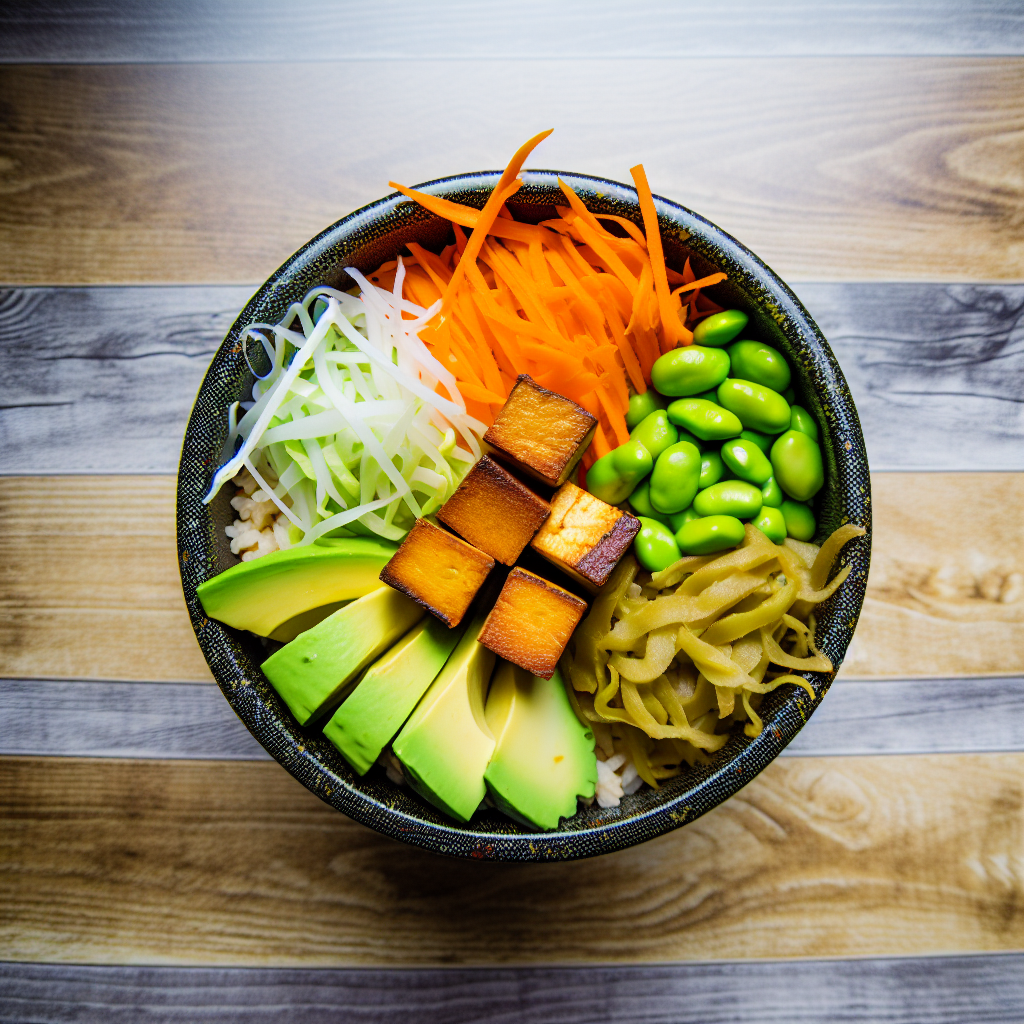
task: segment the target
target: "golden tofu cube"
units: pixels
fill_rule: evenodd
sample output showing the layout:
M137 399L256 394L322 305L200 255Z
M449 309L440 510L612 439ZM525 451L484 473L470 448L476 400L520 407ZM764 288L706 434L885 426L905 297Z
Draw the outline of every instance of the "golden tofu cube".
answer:
M538 385L527 375L520 375L509 396L494 422L484 435L484 440L491 445L497 455L516 469L552 487L557 487L567 479L590 444L597 426L597 418L572 401Z
M513 565L525 547L550 514L551 506L518 480L502 466L485 455L479 460L454 493L437 513L437 518L467 541L505 565Z
M425 519L418 519L408 535L380 574L381 581L422 605L451 628L459 624L494 565L493 558Z
M503 658L546 680L553 675L561 655L573 631L587 609L587 603L572 593L520 567L515 567L509 575L479 635L479 642Z
M530 543L532 548L553 564L591 591L595 591L605 584L615 566L629 548L641 527L640 520L636 516L610 505L570 482L565 482L553 496L550 516Z

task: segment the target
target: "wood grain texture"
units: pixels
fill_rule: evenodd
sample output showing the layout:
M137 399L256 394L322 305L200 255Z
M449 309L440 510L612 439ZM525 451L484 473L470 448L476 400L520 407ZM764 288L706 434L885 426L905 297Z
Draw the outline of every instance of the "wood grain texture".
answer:
M85 477L0 477L0 677L207 682L212 679L192 632L181 595L174 534L174 480L169 477ZM840 677L854 678L1024 674L1024 516L1024 473L922 474L877 474L873 477L874 523L873 559L865 610Z
M410 970L406 971L71 966L0 963L0 1019L65 1024L168 1024L246 1020L255 1024L292 1024L298 1016L306 1024L556 1024L737 1024L836 1024L967 1024L1019 1024L1024 995L1024 955L1005 954L958 957L688 964L633 967Z
M0 755L68 756L161 759L266 760L270 757L250 734L216 688L192 684L25 679L0 681ZM1024 751L1024 676L870 681L838 680L809 722L783 752L783 756L833 756L844 755Z
M643 161L655 191L694 208L739 238L787 279L1017 281L1024 279L1024 177L1024 59L810 58L738 58L595 60L379 60L338 63L243 65L9 66L0 69L0 196L0 281L7 284L137 282L225 283L262 281L290 253L336 218L386 193L388 179L412 183L477 168L503 166L520 141L546 125L559 129L531 161L532 165L578 170L622 180L634 161Z
M49 962L277 966L432 966L597 963L1020 951L1024 946L1024 754L779 759L728 802L675 833L613 856L555 866L444 861L381 837L322 804L274 763L0 758L0 958Z
M5 367L5 389L0 404L0 473L175 473L187 416L210 358L252 290L247 287L146 287L0 289L0 355ZM1024 470L1024 423L1020 383L1024 378L1024 285L848 284L804 283L797 291L829 339L850 384L861 418L873 470Z
M570 0L553 5L542 0L525 0L514 7L488 6L485 11L450 0L425 6L405 0L335 4L321 0L294 0L285 7L266 0L230 0L156 5L139 0L82 4L67 0L8 0L0 10L0 60L68 63L194 61L364 60L370 58L545 58L566 59L711 55L1024 54L1024 16L1016 4L1002 0L875 4L861 0L836 0L824 5L791 0L752 3L747 0L726 0L712 6L645 0L630 6L629 16L609 0Z

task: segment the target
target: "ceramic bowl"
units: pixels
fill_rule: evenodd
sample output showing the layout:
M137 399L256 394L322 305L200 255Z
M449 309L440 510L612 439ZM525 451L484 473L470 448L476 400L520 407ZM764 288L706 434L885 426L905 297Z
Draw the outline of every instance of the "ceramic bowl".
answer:
M196 586L235 563L223 529L233 518L227 487L210 506L203 503L226 436L228 403L248 397L253 380L238 343L240 329L254 321L275 322L314 286L352 287L344 268L353 265L366 274L397 255L410 240L437 251L449 240L450 225L395 193L344 218L311 240L277 270L247 304L218 350L199 391L185 434L177 491L178 546L184 594L199 644L228 702L265 749L313 793L357 821L391 837L444 855L518 861L548 861L589 857L630 847L691 822L738 791L779 755L817 707L835 675L807 673L817 698L794 686L769 693L760 708L765 728L755 740L735 734L707 766L690 769L655 791L646 787L614 808L586 807L552 833L532 832L495 811L477 813L469 824L456 824L406 788L392 784L377 766L361 779L322 735L299 726L259 670L264 651L256 638L206 618L196 597ZM729 279L708 292L722 306L744 309L752 321L747 333L780 349L790 361L799 402L813 412L822 428L827 484L815 499L820 540L845 521L865 525L869 534L847 545L835 567L852 562L849 579L820 610L817 638L822 649L838 668L850 641L864 597L870 554L870 484L864 441L848 385L826 340L792 291L753 253L707 220L679 205L655 196L667 261L679 270L688 256L698 277L722 269ZM643 225L634 188L590 176L552 171L529 171L510 205L517 219L534 222L555 216L554 206L564 204L555 178L567 180L593 212L617 214ZM418 187L452 200L482 208L500 173L482 172L441 179Z

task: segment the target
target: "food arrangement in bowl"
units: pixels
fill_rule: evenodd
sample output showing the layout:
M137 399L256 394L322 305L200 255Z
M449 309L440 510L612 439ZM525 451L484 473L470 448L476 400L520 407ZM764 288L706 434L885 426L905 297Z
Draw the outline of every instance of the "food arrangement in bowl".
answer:
M383 253L371 226L349 262L340 238L315 240L257 295L230 334L200 394L186 441L178 492L183 578L200 641L228 699L265 746L314 791L375 828L443 852L531 859L588 855L619 848L691 820L754 776L788 741L827 688L855 625L867 570L868 489L860 429L834 359L791 294L759 295L757 277L778 281L755 258L711 260L692 231L665 232L641 166L633 169L635 200L617 203L560 177L529 195L522 164L545 133L524 145L479 203L399 186L405 223L393 224ZM198 466L189 451L192 434L206 456ZM246 314L277 308L274 319Z

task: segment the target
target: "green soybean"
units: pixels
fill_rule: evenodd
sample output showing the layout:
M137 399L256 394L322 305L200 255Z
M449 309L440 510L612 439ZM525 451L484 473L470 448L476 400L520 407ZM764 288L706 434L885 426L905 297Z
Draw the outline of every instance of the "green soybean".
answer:
M643 394L635 394L630 397L628 409L625 418L627 426L631 429L640 423L649 415L657 409L664 409L668 402L651 387Z
M681 512L673 514L669 518L670 527L674 534L678 532L682 525L699 518L698 514L691 507Z
M808 411L797 405L791 406L791 414L790 429L800 431L808 435L817 443L819 439L819 435L817 423Z
M742 519L750 518L758 514L762 506L761 488L740 479L720 482L698 492L693 501L693 509L702 517L721 515L733 516Z
M707 400L717 405L717 387L715 388L689 397L693 397Z
M744 429L740 435L742 439L753 442L766 454L770 451L774 438L771 436L756 431Z
M802 503L787 500L782 503L780 510L784 518L787 534L797 540L804 541L809 541L814 537L816 530L816 523L813 513L809 507Z
M742 424L735 414L708 400L695 398L681 398L671 403L667 409L668 417L673 424L684 428L703 440L714 440L737 436L742 431Z
M789 386L791 379L791 370L783 355L776 349L761 342L745 340L736 342L729 346L728 352L731 363L731 377L755 382L778 392L782 392Z
M698 489L704 489L716 483L722 478L725 468L722 457L719 452L711 451L702 454Z
M666 526L654 519L640 516L641 528L634 540L634 552L638 561L642 567L651 572L657 572L670 566L682 556L673 534Z
M791 386L783 391L783 397L792 405L796 403L796 396L794 388Z
M651 473L649 493L650 501L654 509L665 514L670 514L682 511L692 503L697 492L701 470L701 454L697 448L684 440L666 448L658 458Z
M787 430L774 443L771 452L771 462L776 480L786 494L798 501L806 501L815 495L824 484L824 474L821 450L818 444L807 434L797 430Z
M678 441L687 441L697 447L699 451L703 451L706 442L698 438L693 434L686 430L680 429L678 432Z
M655 461L663 451L678 441L678 430L669 420L666 410L659 409L650 414L632 430L630 436L631 440L640 442L648 451Z
M736 337L746 326L748 322L748 316L740 310L732 309L708 317L699 323L694 331L694 343L701 346L722 347L726 345Z
M791 417L791 410L788 402L777 392L758 383L736 378L728 378L719 386L718 393L719 404L734 414L741 422L744 428L775 435L788 429Z
M776 544L782 544L786 538L788 532L785 518L781 510L773 507L763 507L757 517L752 520L752 524Z
M724 441L721 450L721 458L738 478L762 486L773 474L772 466L767 456L755 443L741 438Z
M730 375L730 357L721 348L710 348L695 344L674 349L656 360L651 369L651 379L657 391L666 396L692 396L715 388Z
M766 481L762 487L762 505L776 508L781 507L785 497L781 489L773 476Z
M670 525L670 517L666 514L661 513L654 509L650 502L649 493L650 483L649 478L641 482L629 496L628 501L635 514L639 517L645 517L654 519L666 525Z
M694 519L682 525L675 536L678 549L683 553L692 555L712 553L736 546L743 541L745 534L744 525L739 519L729 515L712 515Z
M641 442L630 440L596 461L587 472L587 489L598 498L612 505L618 505L628 497L639 483L652 471L654 460Z

